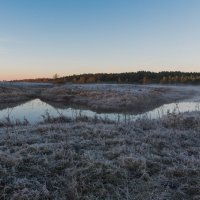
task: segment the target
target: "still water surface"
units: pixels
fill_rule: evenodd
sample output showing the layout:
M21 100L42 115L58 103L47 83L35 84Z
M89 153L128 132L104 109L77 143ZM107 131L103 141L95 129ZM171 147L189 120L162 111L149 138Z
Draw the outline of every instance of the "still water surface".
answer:
M146 112L146 113L135 115L128 114L104 113L99 114L95 112L88 110L87 110L68 108L67 107L62 109L60 108L56 108L44 102L39 99L35 99L27 102L21 105L17 106L13 108L8 108L1 110L0 111L0 120L4 120L8 115L10 119L14 121L17 119L23 121L25 117L29 122L33 124L39 122L43 120L42 116L48 113L52 116L54 117L58 117L61 115L72 118L76 118L78 116L84 116L93 117L95 116L99 118L105 118L119 122L120 121L129 120L133 121L139 118L145 117L146 116L153 119L159 118L169 113L175 112L175 113L191 111L199 111L200 109L200 102L183 102L166 104L151 111Z

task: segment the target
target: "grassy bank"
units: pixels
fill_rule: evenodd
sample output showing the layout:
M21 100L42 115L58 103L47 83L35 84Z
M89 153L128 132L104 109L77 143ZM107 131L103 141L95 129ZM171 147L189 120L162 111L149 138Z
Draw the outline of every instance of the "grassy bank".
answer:
M149 86L143 85L119 84L90 84L86 85L80 84L69 84L58 86L38 85L40 86L25 84L26 85L20 84L19 85L12 83L14 85L0 86L0 110L7 107L12 103L11 107L17 104L22 103L26 101L38 98L51 104L55 104L66 105L73 107L80 107L94 111L98 112L102 112L133 113L137 114L151 110L166 103L171 103L180 100L191 98L195 96L195 95L199 96L200 92L199 88L194 86L193 87L171 86L166 87L158 85L153 85Z
M171 86L165 87L157 85L148 86L144 85L118 84L90 84L86 85L80 84L68 84L60 86L51 88L46 90L41 93L40 98L45 101L52 102L56 102L62 104L66 104L76 106L81 106L88 109L98 112L113 112L122 113L126 112L133 113L140 113L148 111L153 109L166 103L169 103L185 99L190 98L200 93L198 87L175 87Z

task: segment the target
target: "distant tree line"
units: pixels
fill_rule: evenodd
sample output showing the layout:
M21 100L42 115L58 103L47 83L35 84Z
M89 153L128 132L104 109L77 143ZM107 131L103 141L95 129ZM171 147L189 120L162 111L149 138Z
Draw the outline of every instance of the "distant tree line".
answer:
M29 79L15 80L10 81L13 82L35 82L48 83L52 83L53 81L53 79L51 78L37 78L35 79Z
M104 73L90 74L85 74L68 76L57 78L55 81L59 83L111 83L129 83L150 84L157 83L166 84L176 84L180 83L185 84L185 83L190 84L200 84L200 73L188 73L176 71L176 72L165 71L156 73L157 72L143 71L139 71L137 72L117 73L112 73L108 74Z
M89 83L128 83L149 84L157 83L164 84L200 84L200 73L189 72L171 71L164 71L156 73L157 72L143 71L138 71L138 72L116 73L112 73L106 74L108 73L86 74L74 75L62 77L55 76L51 79L47 78L35 79L27 79L22 81L35 82L44 82L63 83L82 83L80 84Z

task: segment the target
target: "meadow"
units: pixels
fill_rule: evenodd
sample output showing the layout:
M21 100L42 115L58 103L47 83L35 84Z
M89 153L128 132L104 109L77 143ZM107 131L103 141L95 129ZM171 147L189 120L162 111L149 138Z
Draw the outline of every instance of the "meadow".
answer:
M42 121L34 125L27 122L15 123L7 120L0 124L0 199L59 199L68 200L85 199L164 199L200 199L200 112L196 112L174 113L169 113L157 119L152 119L144 117L135 121L128 121L115 122L111 120L94 117L77 116L73 119L62 116L56 118L49 115L44 116ZM40 98L64 105L68 103L75 106L81 105L92 110L124 112L144 112L167 102L172 102L189 98L198 101L199 88L194 86L186 87L151 85L115 85L97 84L93 85L75 85L28 87L1 86L1 104L12 103L17 95L23 101L27 99ZM139 110L134 108L142 106Z

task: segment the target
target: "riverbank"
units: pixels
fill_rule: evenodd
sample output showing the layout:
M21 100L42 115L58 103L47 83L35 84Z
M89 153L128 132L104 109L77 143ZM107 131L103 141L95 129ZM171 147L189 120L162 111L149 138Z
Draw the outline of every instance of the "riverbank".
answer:
M64 106L68 106L76 108L88 109L99 113L106 112L129 113L136 114L148 111L167 103L169 103L194 97L196 95L200 95L200 91L198 87L193 86L189 87L177 86L146 85L114 84L88 84L84 85L78 84L68 84L59 86L47 85L41 85L37 87L34 85L30 85L17 84L19 85L5 86L0 86L0 99L1 107L6 107L6 104L13 103L19 103L37 98L38 98L51 104L56 104L60 107Z
M136 114L148 111L167 103L170 103L190 98L196 95L200 95L200 90L196 87L169 86L153 85L141 85L119 84L70 84L56 87L55 87L42 91L40 98L45 101L49 102L62 104L67 105L72 105L72 107L82 106L82 108L91 110L99 113L104 112L113 112L122 113L126 112L129 113Z
M8 107L14 107L21 104L25 103L25 102L39 97L42 91L50 87L50 85L44 84L39 84L17 83L1 83L0 86L0 109L4 109Z
M109 121L87 118L79 118L72 120L63 118L57 119L49 119L48 117L44 123L35 125L19 126L12 126L8 125L0 128L0 197L6 199L107 199L139 199L143 200L148 199L199 199L200 195L200 187L199 183L200 175L200 116L199 112L195 112L177 115L171 114L159 120L142 119L128 124L122 123L115 124Z

